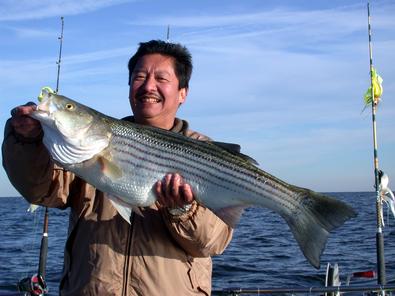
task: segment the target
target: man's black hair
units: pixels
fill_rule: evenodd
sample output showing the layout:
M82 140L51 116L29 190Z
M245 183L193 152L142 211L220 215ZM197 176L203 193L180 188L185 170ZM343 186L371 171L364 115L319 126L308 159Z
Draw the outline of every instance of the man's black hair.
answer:
M131 81L131 76L136 65L139 59L143 56L149 54L159 54L168 56L174 58L174 63L175 73L179 81L179 89L186 88L188 89L193 66L192 65L192 57L188 49L180 44L167 42L160 40L152 40L147 42L141 42L137 51L130 59L128 64L129 74L129 86Z

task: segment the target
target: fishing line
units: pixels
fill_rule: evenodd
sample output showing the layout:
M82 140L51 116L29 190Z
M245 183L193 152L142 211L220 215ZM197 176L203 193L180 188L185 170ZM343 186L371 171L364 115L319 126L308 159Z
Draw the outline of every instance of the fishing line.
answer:
M33 254L38 244L39 225L39 212L41 212L41 207L38 207L34 212L30 213L32 216L32 230L30 231L31 235L29 235L29 237L28 242L27 240L28 245L26 249L26 254L27 252L28 256L24 256L22 261L26 264L23 265L26 266L23 273L22 272L22 277L26 277L31 274L34 269L35 261L28 259L34 257Z

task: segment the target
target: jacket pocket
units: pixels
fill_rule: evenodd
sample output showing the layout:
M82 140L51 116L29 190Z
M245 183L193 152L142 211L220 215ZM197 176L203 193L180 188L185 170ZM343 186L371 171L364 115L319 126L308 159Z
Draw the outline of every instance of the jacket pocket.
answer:
M202 292L206 295L211 295L211 258L195 258L191 260L188 260L189 266L188 274L193 290Z

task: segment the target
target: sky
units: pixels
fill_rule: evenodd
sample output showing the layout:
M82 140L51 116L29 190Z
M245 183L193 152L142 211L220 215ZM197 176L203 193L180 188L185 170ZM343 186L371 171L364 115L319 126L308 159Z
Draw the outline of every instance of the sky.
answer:
M170 27L170 41L184 44L192 53L194 66L187 103L180 107L178 116L188 120L192 128L218 141L240 144L244 153L257 160L262 169L289 183L322 192L351 191L374 191L373 141L371 108L364 109L363 96L370 84L367 18L367 2L354 0L335 1L269 0L168 1L96 0L1 0L0 6L0 126L3 130L12 108L28 101L37 101L37 96L43 86L56 87L61 16L64 16L64 33L60 77L59 92L108 115L120 118L131 114L128 100L127 63L140 42L156 39L166 40L167 28ZM377 134L379 167L389 175L391 188L391 177L395 178L395 17L395 4L393 0L370 1L374 65L383 79L384 92L377 112ZM0 196L19 196L18 192L11 185L3 168L0 168Z

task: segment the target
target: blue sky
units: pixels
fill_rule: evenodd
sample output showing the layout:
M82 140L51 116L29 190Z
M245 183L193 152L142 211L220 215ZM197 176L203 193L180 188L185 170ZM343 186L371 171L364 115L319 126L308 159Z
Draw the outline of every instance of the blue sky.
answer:
M60 80L60 93L77 100L111 116L122 117L130 114L127 79L127 62L141 41L166 38L167 25L170 25L170 40L186 45L193 54L194 68L187 103L180 108L179 116L189 120L191 127L217 140L241 144L243 152L255 158L263 169L290 183L320 191L371 191L374 185L371 111L368 107L363 113L363 95L370 84L366 1L187 1L70 0L66 1L34 0L2 0L0 4L0 124L2 129L12 108L29 100L35 100L42 86L56 86L56 78L60 28L60 15L65 17L63 52ZM371 1L374 64L383 78L384 92L377 116L378 124L379 166L391 177L395 178L395 63L395 3L389 0ZM0 196L18 195L1 168L0 173Z

